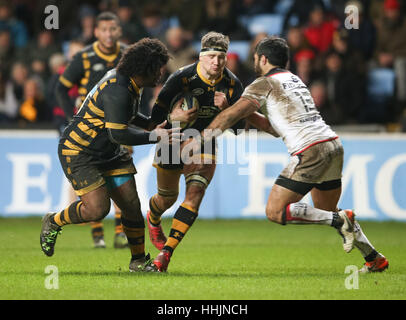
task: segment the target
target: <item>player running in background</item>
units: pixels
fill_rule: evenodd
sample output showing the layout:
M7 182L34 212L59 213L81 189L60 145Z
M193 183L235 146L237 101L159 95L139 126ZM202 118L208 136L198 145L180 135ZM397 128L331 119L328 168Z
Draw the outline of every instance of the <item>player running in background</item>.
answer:
M229 44L229 37L216 32L208 32L201 40L201 49L199 61L191 65L183 67L171 75L164 85L153 108L151 116L153 123L159 123L168 118L172 122L188 123L188 127L200 131L207 127L217 114L238 100L243 90L241 82L226 67L226 56ZM169 159L169 164L156 159L153 165L157 171L157 181L158 193L151 197L147 217L147 221L151 242L161 251L154 261L156 268L160 271L166 271L173 252L193 224L198 215L198 211L206 189L213 177L216 168L215 157L215 143L213 140L210 146L201 156L207 163L198 169L195 165L183 163L180 159ZM166 238L161 226L161 215L177 201L179 190L179 182L182 174L184 175L186 184L186 193L183 202L175 212L168 238ZM173 101L182 93L191 93L198 101L199 107L194 107L187 111L183 111L179 108L171 109ZM179 155L186 146L187 142L183 142L178 153Z
M48 257L53 255L57 236L64 225L102 220L110 211L110 198L118 205L122 212L122 222L124 231L128 239L131 252L130 271L145 271L144 267L149 259L145 254L144 241L145 227L134 177L136 172L130 152L120 145L138 145L154 143L160 137L167 135L170 143L172 138L180 143L180 129L163 129L167 122L161 123L153 132L140 131L128 125L137 114L142 87L151 87L156 85L169 58L167 48L158 40L145 38L132 45L125 51L116 68L108 72L88 94L81 107L64 132L60 140L58 150L59 159L65 174L80 198L58 213L47 213L43 219L40 240L42 250Z
M107 72L115 67L121 57L126 45L118 41L122 33L119 19L114 13L108 12L102 12L96 19L94 34L97 40L92 44L86 47L76 54L60 78L55 90L59 105L63 108L67 121L71 120L77 107L81 105L90 91ZM121 212L115 204L115 229L114 248L121 248L127 247L128 243L122 228L121 219ZM92 236L95 248L105 248L104 233L103 225L101 221L91 222ZM79 96L76 103L73 102L68 93L74 85L78 85L78 90Z
M263 40L257 45L254 56L255 70L260 77L246 88L239 101L216 117L208 127L211 131L203 133L203 141L209 141L241 119L246 117L259 110L269 119L269 132L282 138L291 156L289 163L281 173L271 190L266 207L266 215L269 220L283 225L290 224L312 224L329 225L335 228L343 238L343 247L346 252L350 252L354 246L358 248L366 261L360 272L375 272L385 270L388 266L388 260L375 249L364 234L352 210L339 210L337 206L341 193L341 182L343 163L343 147L338 137L323 120L316 108L308 89L298 77L286 70L290 49L283 38L271 37ZM310 191L315 207L299 202ZM199 142L193 140L194 148L199 147Z

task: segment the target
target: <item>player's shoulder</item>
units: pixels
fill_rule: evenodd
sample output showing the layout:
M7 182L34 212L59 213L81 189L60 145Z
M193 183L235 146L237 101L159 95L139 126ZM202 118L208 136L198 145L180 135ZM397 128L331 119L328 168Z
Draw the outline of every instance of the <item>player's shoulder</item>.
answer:
M197 62L195 62L195 63L184 66L180 68L172 74L176 77L189 77L195 75L197 72Z
M119 44L119 50L121 54L130 46L125 43L121 42L117 43Z
M273 85L272 84L272 80L267 76L260 76L245 88L245 93L249 92L253 91L253 92L266 94L271 90L272 90Z
M238 77L230 70L228 68L224 68L223 75L224 79L232 85L241 85L242 87L242 84Z
M96 54L93 47L93 44L91 44L86 46L80 50L74 55L72 60L80 60L88 59L95 55Z
M178 69L169 76L166 82L166 84L175 85L178 83L182 83L184 84L188 83L197 76L197 63L192 63L194 64L187 65Z

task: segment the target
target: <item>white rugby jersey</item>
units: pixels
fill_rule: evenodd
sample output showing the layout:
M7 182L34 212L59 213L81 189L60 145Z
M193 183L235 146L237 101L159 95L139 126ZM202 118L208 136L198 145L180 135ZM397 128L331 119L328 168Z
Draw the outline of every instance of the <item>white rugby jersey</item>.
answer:
M246 88L241 97L247 98L256 103L263 114L267 117L275 131L281 136L290 154L297 154L313 144L337 138L336 134L324 121L317 110L309 90L299 77L288 71L278 68L274 68L266 75L257 79Z

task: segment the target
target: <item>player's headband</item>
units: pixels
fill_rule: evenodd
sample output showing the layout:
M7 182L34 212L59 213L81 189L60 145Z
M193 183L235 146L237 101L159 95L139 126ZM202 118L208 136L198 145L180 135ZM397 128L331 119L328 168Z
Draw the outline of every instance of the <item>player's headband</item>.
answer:
M227 50L223 48L219 47L211 47L207 48L202 48L200 52L200 56L207 55L215 53L222 53L226 54L227 52Z

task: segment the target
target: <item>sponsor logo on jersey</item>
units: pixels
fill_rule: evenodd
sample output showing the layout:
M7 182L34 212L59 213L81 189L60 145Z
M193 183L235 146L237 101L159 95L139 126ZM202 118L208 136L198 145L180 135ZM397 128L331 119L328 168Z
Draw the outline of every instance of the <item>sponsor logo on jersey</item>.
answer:
M97 72L97 71L101 71L105 69L105 66L103 64L99 63L97 64L95 64L92 69Z
M192 90L192 94L195 96L198 96L204 94L205 90L204 92L204 89L200 88L196 88Z

